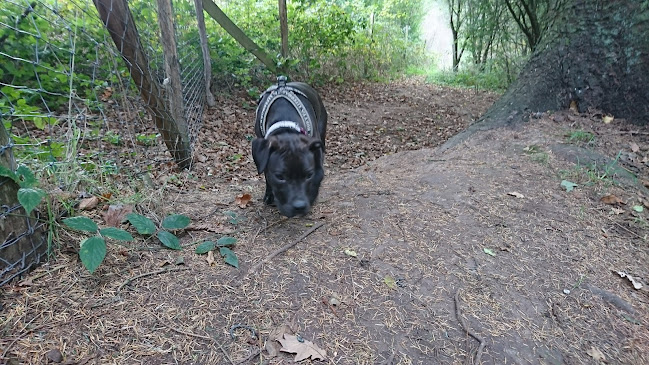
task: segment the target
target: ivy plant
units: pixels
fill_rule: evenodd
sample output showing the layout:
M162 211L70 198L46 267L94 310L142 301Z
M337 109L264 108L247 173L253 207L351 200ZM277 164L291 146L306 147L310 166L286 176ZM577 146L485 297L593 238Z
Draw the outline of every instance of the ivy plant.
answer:
M205 241L198 245L194 251L198 254L206 254L210 251L218 249L220 255L224 258L224 262L238 269L238 259L236 255L228 246L232 246L236 244L237 240L235 237L224 236L215 242L211 241Z

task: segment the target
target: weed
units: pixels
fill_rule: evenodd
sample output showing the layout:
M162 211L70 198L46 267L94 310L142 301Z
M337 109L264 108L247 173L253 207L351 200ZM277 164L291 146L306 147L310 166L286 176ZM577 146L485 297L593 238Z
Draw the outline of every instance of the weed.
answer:
M535 145L531 145L524 148L523 151L530 156L530 159L534 162L536 162L542 164L547 164L549 161L549 154L543 150L541 146Z
M565 136L568 140L568 142L573 143L579 143L590 144L594 142L595 141L595 137L593 133L581 130L575 130L568 132Z

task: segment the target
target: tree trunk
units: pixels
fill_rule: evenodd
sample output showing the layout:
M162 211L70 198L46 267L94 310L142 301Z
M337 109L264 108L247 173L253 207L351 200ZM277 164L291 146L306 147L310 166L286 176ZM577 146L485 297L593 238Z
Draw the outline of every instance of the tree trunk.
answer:
M25 216L25 211L18 201L17 194L19 187L12 179L0 175L0 286L36 267L45 257L48 248L45 235L43 231L44 224L38 222L38 211L34 211L30 216ZM0 117L0 166L12 171L16 169L8 134L3 124L3 120Z
M596 109L637 124L647 124L649 120L649 94L647 90L649 79L649 0L572 0L553 30L539 46L517 79L500 99L474 124L445 143L441 149L447 149L465 140L477 131L515 124L528 120L530 113L552 111L568 108L572 101L576 102L580 112Z
M287 13L286 0L278 0L278 4L280 24L281 48L281 56L284 58L288 57L288 26Z

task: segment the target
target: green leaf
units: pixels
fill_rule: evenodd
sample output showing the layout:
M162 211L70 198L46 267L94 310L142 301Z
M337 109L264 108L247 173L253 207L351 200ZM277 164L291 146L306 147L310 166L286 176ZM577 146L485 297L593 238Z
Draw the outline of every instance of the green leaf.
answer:
M139 234L146 235L150 235L155 233L156 229L155 224L148 218L144 216L134 213L129 213L126 217L129 222L134 226Z
M188 226L190 222L190 218L184 215L174 214L175 215L170 215L165 218L162 223L162 227L166 229L171 230L182 229Z
M236 225L242 221L243 219L242 217L238 215L235 212L227 211L223 213L223 214L229 217L229 223Z
M44 191L40 189L34 188L19 188L17 196L19 201L26 211L26 214L29 215L34 208L39 205L42 200L46 195Z
M236 268L238 268L239 262L238 264L238 259L235 253L230 249L226 247L220 247L219 250L220 254L224 257L226 263Z
M8 177L9 178L13 180L14 182L19 183L18 176L11 170L5 167L0 165L0 176Z
M134 239L130 233L124 230L118 228L112 227L106 227L108 228L100 229L100 231L99 231L102 236L111 238L116 240L129 242L134 240Z
M218 240L217 241L216 245L220 247L225 246L229 246L234 245L237 241L237 239L233 237L225 236L223 237L222 237Z
M567 180L563 180L561 183L561 186L564 187L567 192L571 192L574 188L578 186L578 184L572 182Z
M496 255L492 249L487 248L483 248L484 253L485 253L491 256L496 256Z
M644 208L643 206L639 205L635 205L631 208L635 211L639 213L643 212Z
M395 279L388 275L384 277L383 281L389 288L394 289L397 287Z
M93 233L97 232L98 228L97 224L89 218L82 216L75 217L65 218L62 222L67 226L74 229Z
M205 241L197 246L195 250L196 254L204 254L216 248L216 244L214 242L210 241Z
M106 247L105 242L103 238L98 236L94 236L85 239L81 242L80 246L79 255L81 260L83 264L90 273L93 273L101 263L105 257L106 253Z
M169 248L177 250L181 250L183 248L180 246L179 239L174 235L166 231L160 231L157 236L160 241L161 241L163 245Z
M38 182L32 171L28 167L21 165L16 169L16 173L18 176L19 181L18 182L21 187L26 188L30 188L35 186Z

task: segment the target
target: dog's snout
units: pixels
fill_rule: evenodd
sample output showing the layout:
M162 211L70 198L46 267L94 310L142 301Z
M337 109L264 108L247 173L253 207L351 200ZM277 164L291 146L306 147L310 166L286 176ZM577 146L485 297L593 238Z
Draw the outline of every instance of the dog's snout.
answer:
M299 199L301 200L295 200L292 204L294 210L298 213L302 213L306 212L308 205L307 201L305 200Z

